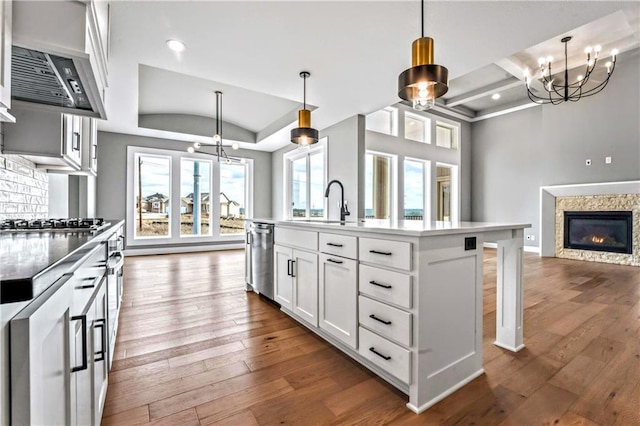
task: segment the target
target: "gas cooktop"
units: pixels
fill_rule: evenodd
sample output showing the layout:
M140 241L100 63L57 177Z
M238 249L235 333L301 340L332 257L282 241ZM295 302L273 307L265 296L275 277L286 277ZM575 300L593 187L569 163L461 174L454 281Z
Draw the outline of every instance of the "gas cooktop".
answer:
M45 230L58 231L97 231L109 225L109 223L105 223L103 218L79 218L57 219L52 218L48 219L8 219L0 220L0 231L41 231Z

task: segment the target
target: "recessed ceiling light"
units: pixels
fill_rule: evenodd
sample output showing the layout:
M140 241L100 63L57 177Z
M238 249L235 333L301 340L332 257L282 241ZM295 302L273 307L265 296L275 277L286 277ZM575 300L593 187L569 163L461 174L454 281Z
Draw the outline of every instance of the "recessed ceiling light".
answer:
M501 95L498 93L496 93L491 96L491 97L493 100L497 100L500 99Z
M186 49L186 45L180 41L171 39L166 41L167 46L172 50L176 52L181 52L185 50Z

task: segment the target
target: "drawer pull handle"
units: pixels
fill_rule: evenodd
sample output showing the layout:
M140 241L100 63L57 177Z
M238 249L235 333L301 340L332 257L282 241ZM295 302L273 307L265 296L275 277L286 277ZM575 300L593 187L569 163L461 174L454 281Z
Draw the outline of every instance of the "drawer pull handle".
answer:
M393 323L390 321L384 320L379 318L374 315L376 314L370 314L369 316L370 318L380 322L386 325L390 325Z
M387 285L378 283L375 281L370 281L369 283L373 285L388 289L391 289L392 287L391 285Z
M331 242L327 243L326 244L326 245L334 247L343 247L343 244L329 243Z
M380 357L388 361L389 360L391 360L391 356L386 356L376 351L374 347L370 347L369 350Z
M82 345L82 360L80 366L75 366L71 368L71 372L76 372L84 370L88 368L87 351L87 315L80 315L78 316L72 316L70 321L74 321L81 320L81 333L82 333L81 337Z
M328 257L327 261L330 262L338 264L342 264L344 262L342 261L336 260L329 258Z
M100 351L95 353L94 356L100 356L98 357L94 357L94 361L104 361L106 352L106 332L105 327L106 323L105 319L96 319L95 322L94 328L101 328L101 347Z
M392 254L392 252L383 252L375 250L369 250L370 253L382 255L391 256Z

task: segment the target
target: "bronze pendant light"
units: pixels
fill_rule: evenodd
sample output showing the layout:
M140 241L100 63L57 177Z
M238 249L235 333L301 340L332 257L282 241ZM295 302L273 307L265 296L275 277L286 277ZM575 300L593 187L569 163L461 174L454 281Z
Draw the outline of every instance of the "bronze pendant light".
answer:
M421 0L421 16L422 32L421 37L415 40L412 45L412 67L406 70L399 75L398 82L398 96L404 100L412 102L412 107L417 110L424 111L432 108L435 104L435 99L444 95L448 90L448 71L446 67L439 65L433 63L434 59L434 42L432 38L424 36L424 0Z
M318 130L311 127L311 119L310 110L306 110L306 79L310 76L310 72L305 71L300 72L300 77L303 78L303 109L298 111L298 127L291 130L291 142L303 146L314 144L318 142Z

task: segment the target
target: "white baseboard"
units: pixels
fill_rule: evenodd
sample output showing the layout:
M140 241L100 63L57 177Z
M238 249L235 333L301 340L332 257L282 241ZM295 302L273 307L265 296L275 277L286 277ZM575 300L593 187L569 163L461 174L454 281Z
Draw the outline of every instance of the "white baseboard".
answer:
M230 244L204 245L200 246L170 247L138 248L130 248L124 251L124 256L132 256L153 255L166 254L189 253L193 252L216 251L220 250L243 249L246 245L243 243L234 243Z
M539 247L531 246L523 246L523 250L526 252L536 253L540 254L540 249ZM488 248L492 248L497 249L497 243L489 242L484 242L482 247Z

